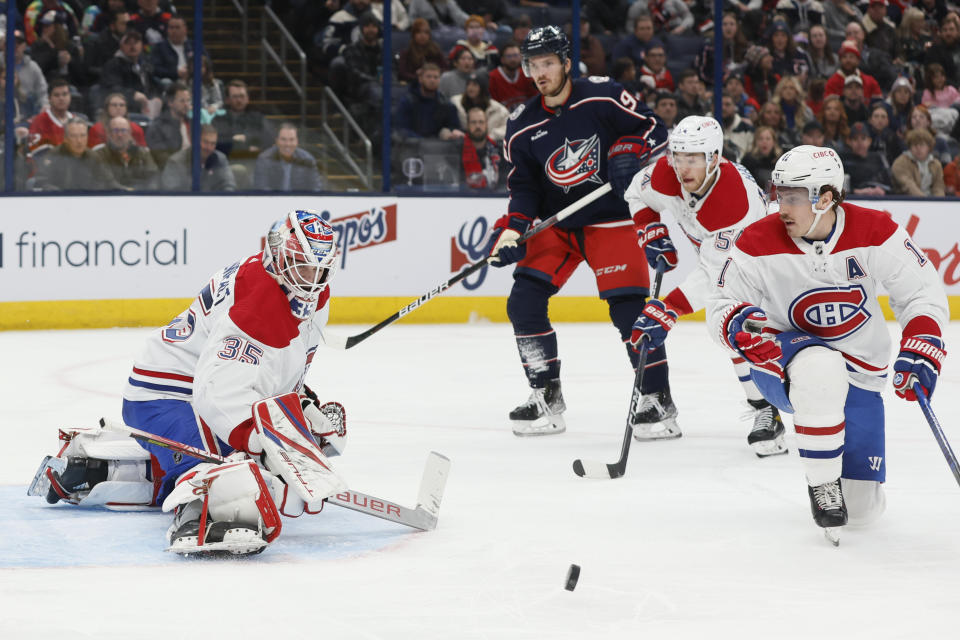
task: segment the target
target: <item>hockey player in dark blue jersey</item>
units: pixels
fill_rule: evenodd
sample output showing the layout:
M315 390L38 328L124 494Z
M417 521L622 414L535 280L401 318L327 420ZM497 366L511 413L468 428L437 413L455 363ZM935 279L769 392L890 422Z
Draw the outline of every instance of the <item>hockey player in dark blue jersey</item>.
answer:
M548 299L557 293L581 262L586 262L596 275L600 298L608 302L611 320L618 329L634 368L638 355L629 345L632 324L642 309L649 292L649 273L644 253L654 265L658 256L664 256L671 268L677 264L676 251L666 234L639 245L623 194L636 172L666 149L667 131L661 120L620 85L603 76L572 80L568 38L556 26L532 29L521 48L525 73L534 80L540 95L519 106L509 117L504 145L505 156L510 164L508 179L510 198L508 213L496 222L488 247L492 265L501 266L516 263L513 286L507 304L524 370L532 391L528 400L509 413L517 436L561 433L565 430L557 339L548 316ZM537 218L547 218L609 181L614 190L519 246L516 241ZM649 355L642 388L645 395L662 394L667 384L666 354L662 347ZM633 417L634 422L661 422L673 406Z

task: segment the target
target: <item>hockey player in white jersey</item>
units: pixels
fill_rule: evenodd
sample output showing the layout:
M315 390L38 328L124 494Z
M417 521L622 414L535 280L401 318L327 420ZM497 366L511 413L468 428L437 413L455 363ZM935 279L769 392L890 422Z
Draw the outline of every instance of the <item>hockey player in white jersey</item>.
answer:
M667 155L638 173L624 195L651 265L662 255L666 258L671 269L677 265L677 255L660 215L668 213L673 216L697 251L699 264L681 283L661 300L649 300L633 327L632 341L635 346L645 334L651 347L661 346L678 317L702 309L736 238L747 225L765 216L767 204L762 191L746 169L721 157L723 134L721 125L712 117L688 116L678 123L669 136ZM765 400L749 376L749 367L742 357L734 356L733 365L752 411L753 423L747 441L759 457L786 453L782 421L776 408ZM639 440L679 437L681 432L676 419L677 412L668 387L663 391L644 396L634 421L634 437Z
M136 358L123 395L123 419L128 426L229 458L230 464L207 464L155 444L138 445L131 438L100 429L61 430L62 447L53 464L43 465L30 491L51 501L124 508L159 506L176 513L167 535L170 550L179 553L230 553L239 555L259 552L281 532L281 514L293 517L322 508L323 499L345 487L325 458L343 450L346 434L345 415L337 402L321 406L303 383L328 318L329 283L336 264L336 242L332 227L312 211L293 211L270 227L264 251L216 272L187 310L165 327L154 331Z
M844 203L842 162L832 149L801 145L781 156L772 175L780 211L746 227L723 267L707 307L708 328L716 340L751 363L751 376L767 400L793 416L799 454L805 470L813 518L836 545L839 526L872 522L884 511L885 451L883 402L880 393L887 380L890 339L877 296L880 286L890 295L890 305L903 331L899 353L893 365L895 394L915 402L913 384L917 380L928 395L933 392L945 354L941 330L949 315L945 293L935 268L905 232L884 212Z

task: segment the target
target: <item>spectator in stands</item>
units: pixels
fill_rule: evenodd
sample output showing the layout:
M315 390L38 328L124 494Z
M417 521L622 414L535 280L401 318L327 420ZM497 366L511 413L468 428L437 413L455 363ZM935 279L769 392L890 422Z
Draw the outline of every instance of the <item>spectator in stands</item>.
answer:
M508 26L511 18L511 8L506 0L458 0L458 6L466 13L470 15L478 15L483 18L488 31L495 32L502 26Z
M672 34L679 35L690 31L694 25L694 17L684 0L636 0L628 10L627 17L628 29L633 25L640 15L645 14L652 16L654 23L654 29L657 34Z
M907 134L911 130L919 129L928 131L935 141L933 148L934 156L943 163L949 163L955 153L952 153L950 147L952 141L945 135L936 131L932 124L932 117L929 109L923 105L916 105L911 112L908 121Z
M679 75L677 82L677 94L678 121L690 115L696 115L700 116L711 111L710 106L702 96L702 84L696 71L692 69L685 69Z
M241 80L232 80L227 84L226 114L215 117L212 123L219 133L218 148L232 158L255 157L264 148L269 135L264 117L261 113L248 109L249 97L246 83Z
M208 54L203 54L201 60L201 105L203 110L201 117L204 124L210 123L215 116L225 114L224 105L226 92L223 81L214 76L212 61ZM187 86L192 86L192 64L188 69Z
M104 64L101 77L101 85L104 90L114 92L122 92L126 97L131 110L150 115L152 109L150 99L154 97L154 90L151 65L143 56L143 38L140 32L129 28L122 38L120 46L114 57Z
M93 150L93 155L98 165L100 188L127 191L157 189L158 169L149 151L135 144L132 139L130 123L124 117L114 117L109 123L107 143Z
M462 139L460 170L461 183L474 190L499 190L503 184L503 160L501 156L499 144L489 135L485 112L479 107L471 107L467 113L467 135Z
M929 28L935 33L937 29L937 26L942 24L942 22L948 13L945 0L919 0L913 4L923 11Z
M945 187L945 196L957 196L960 192L960 155L957 155L951 162L943 167L943 176Z
M860 23L852 22L844 29L848 40L852 40L860 54L859 67L861 71L871 75L877 82L881 88L889 87L899 71L893 62L893 53L869 46L865 41L865 31Z
M254 188L258 190L279 191L319 191L323 189L323 181L318 170L315 158L307 151L299 147L298 132L296 126L290 123L283 123L279 128L274 145L258 155L254 177Z
M809 73L812 64L808 55L804 50L798 49L794 41L788 24L782 20L775 20L772 24L770 30L770 52L773 57L772 72L778 79L788 75L792 75L805 79Z
M869 47L888 52L893 58L900 57L900 44L895 24L887 16L887 0L870 0L862 23L865 33L865 42Z
M29 132L29 150L31 154L59 145L63 142L64 134L64 124L75 116L69 110L71 102L71 95L69 85L65 79L55 79L50 83L48 91L49 106L31 120Z
M877 98L883 98L882 90L876 80L870 75L861 71L857 67L860 61L860 51L855 42L847 39L841 46L839 51L840 67L835 74L828 79L825 89L825 95L839 95L843 93L847 77L852 75L860 78L863 89L864 99L868 101Z
M153 46L150 53L155 81L159 87L165 88L172 83L184 81L188 75L189 67L192 63L192 43L188 38L186 21L181 16L172 16L167 23L167 38Z
M845 142L850 130L842 99L838 96L829 96L824 99L823 108L818 118L824 130L825 146L830 147L839 153L845 149Z
M818 120L812 120L806 124L803 128L801 136L801 144L821 147L825 146L825 140L823 127Z
M640 81L648 87L652 89L663 89L671 92L675 90L675 86L671 73L666 67L666 51L662 44L654 44L649 47L646 53L643 64L640 69Z
M93 148L106 142L108 125L109 121L116 117L128 117L128 103L123 93L110 93L106 98L98 121L88 130L88 147ZM137 123L129 122L133 139L136 144L142 147L147 147L143 129Z
M736 11L725 10L721 23L723 43L723 69L726 74L739 68L750 45L738 23ZM698 56L696 64L702 81L708 86L713 85L715 39L706 43Z
M886 106L881 103L876 103L870 109L870 115L867 122L872 141L870 150L878 152L885 160L889 167L902 152L904 147L900 137L889 125L890 121Z
M674 126L678 120L678 101L677 96L673 93L663 91L656 94L653 112L663 121L669 133L673 130Z
M786 127L784 115L779 103L772 99L762 105L757 118L756 127L766 126L770 128L776 133L777 143L785 152L797 144L793 135L795 132L790 130Z
M809 81L808 85L806 102L807 106L811 109L815 116L819 116L822 109L824 98L825 80L822 78L814 78Z
M411 25L411 21L403 2L400 0L391 0L391 25L393 29L401 31L407 31ZM383 0L372 0L370 6L369 10L376 18L380 24L383 24Z
M614 61L611 76L613 80L620 84L632 95L639 100L644 100L645 89L653 95L648 86L641 87L640 83L637 79L637 70L632 59L628 57L623 57Z
M926 50L932 43L933 39L929 32L923 11L910 5L903 13L899 28L899 37L902 59L913 68L920 67L923 63Z
M79 23L76 13L70 3L59 0L35 0L26 7L23 20L26 32L26 42L31 46L38 40L42 18L50 12L54 12L56 20L66 26L70 39L80 34Z
M330 74L330 83L335 92L339 95L353 116L364 130L374 139L379 139L379 126L382 104L382 88L380 75L383 53L380 20L369 10L359 18L360 38L345 47L342 54L331 63Z
M522 58L519 45L511 41L503 47L499 66L492 70L489 75L489 90L491 98L501 103L511 112L520 104L539 93L533 81L525 75L521 67Z
M35 61L26 52L27 47L23 33L19 30L14 30L15 45L14 68L18 81L23 110L23 117L29 119L46 107L48 103L48 89L47 82L42 71Z
M776 5L776 12L784 16L792 32L809 31L812 25L823 25L824 9L822 4L816 0L780 0Z
M399 135L406 138L437 137L443 139L462 138L464 134L460 127L455 107L438 90L440 79L440 71L438 66L426 61L419 71L417 83L411 85L400 101L394 121L395 129Z
M734 96L740 116L752 120L759 109L759 103L746 92L744 87L743 76L738 72L732 72L725 77L724 86L724 92Z
M492 99L486 87L485 81L481 76L474 75L467 81L465 93L453 97L452 102L457 111L461 130L469 132L468 117L470 109L479 108L483 110L485 115L484 122L486 134L498 143L504 139L507 122L510 113L505 106Z
M169 156L178 151L190 147L190 121L188 117L192 108L190 91L184 84L177 82L168 86L164 94L165 107L161 114L151 123L146 132L147 144L159 168L163 169Z
M648 14L641 14L635 21L632 33L621 38L612 51L612 56L615 60L626 56L633 61L637 69L643 65L645 55L649 47L655 44L663 44L654 34L653 18Z
M98 34L109 27L114 15L121 12L127 13L127 9L126 0L100 0L98 5L91 5L85 13L82 26L89 32L85 35L94 34ZM89 28L87 26L87 18L93 13ZM120 31L121 36L124 31Z
M467 79L478 71L475 68L475 59L468 49L460 49L452 60L453 64L453 68L443 73L440 79L439 89L440 93L448 99L455 95L462 94L465 90Z
M892 128L899 133L905 131L909 121L909 117L914 105L914 88L911 80L903 76L899 76L894 82L886 102L890 105L890 110L889 114Z
M426 19L435 33L460 35L468 16L459 6L455 0L411 0L408 13L411 19L422 18Z
M405 82L415 82L417 78L417 70L426 62L432 62L442 69L446 68L446 60L438 44L432 38L429 24L424 18L418 18L413 21L411 28L411 38L409 46L398 54L398 78ZM519 58L517 64L519 69Z
M778 145L776 132L768 126L758 126L755 131L753 148L742 158L741 163L751 174L764 192L769 192L769 184L776 161L782 154L782 150Z
M29 133L29 128L23 124L23 111L19 97L19 80L15 70L14 75L14 87L12 107L14 114L13 118L17 132L18 144L21 139L26 139ZM0 134L4 130L6 119L5 101L6 99L6 65L0 57L0 113L4 116L0 125Z
M849 193L860 195L884 195L891 190L891 182L890 173L883 157L878 153L869 151L872 141L869 130L866 124L862 122L852 124L847 140L847 150L841 154L844 168L850 179Z
M865 122L869 117L864 99L863 84L861 78L857 75L852 74L846 78L843 91L843 105L849 123Z
M811 62L810 78L819 78L826 80L834 74L838 67L838 60L829 44L825 28L821 25L814 25L810 30L808 52Z
M138 8L131 16L130 25L141 33L148 47L156 46L167 38L168 23L172 16L172 12L160 10L159 0L137 0Z
M470 15L465 23L466 37L457 40L450 52L449 57L452 62L462 50L467 50L474 56L474 69L487 71L495 67L499 52L492 42L485 40L486 34L486 25L484 19L478 15Z
M721 109L724 140L734 145L737 149L736 160L739 161L748 151L752 149L754 137L754 126L739 115L734 96L724 92L722 98Z
M949 108L960 102L960 92L956 87L947 84L947 77L943 66L937 63L931 63L924 68L924 75L926 87L921 98L921 103L931 109L936 107Z
M48 82L56 78L64 78L71 84L77 87L85 86L87 77L86 71L82 62L81 50L69 39L67 27L57 21L57 11L48 11L38 20L39 36L30 49L31 58L37 63Z
M513 19L511 23L512 32L511 39L513 42L520 43L524 42L532 27L532 21L529 15L525 14L520 14Z
M599 39L590 34L590 22L585 13L581 13L580 21L581 63L581 70L585 67L587 76L604 76L608 74L606 63L606 53ZM565 25L565 31L572 42L572 22Z
M799 80L793 76L784 76L775 88L772 101L778 104L783 113L785 121L785 128L789 131L794 132L792 137L795 143L797 137L805 124L815 118L813 112L805 102L805 93Z
M757 104L761 105L769 99L779 79L773 71L773 57L768 48L760 45L753 45L748 50L745 56L746 74L744 80L745 89L748 94Z
M837 49L847 37L846 32L847 25L851 23L862 23L864 15L855 5L847 0L825 0L823 4L823 23L829 39L829 47L833 50Z
M235 178L226 156L216 149L218 134L216 129L211 124L201 126L201 139L200 152L201 166L200 187L202 192L214 192L235 191L237 187ZM160 181L161 189L168 191L189 191L192 187L192 149L186 147L170 156L162 173Z
M348 0L341 8L332 15L322 33L322 47L323 55L326 60L333 60L336 56L341 55L343 50L346 46L360 37L359 30L359 18L370 9L370 0Z
M100 31L96 38L86 48L86 63L88 72L95 78L99 78L103 67L116 53L119 48L121 39L127 30L130 15L125 9L112 14L100 14L110 16L110 20L106 27Z
M96 174L97 167L91 151L87 148L88 126L83 120L72 118L66 122L63 143L42 156L37 162L37 174L33 185L35 189L46 191L66 190L89 190L97 188Z

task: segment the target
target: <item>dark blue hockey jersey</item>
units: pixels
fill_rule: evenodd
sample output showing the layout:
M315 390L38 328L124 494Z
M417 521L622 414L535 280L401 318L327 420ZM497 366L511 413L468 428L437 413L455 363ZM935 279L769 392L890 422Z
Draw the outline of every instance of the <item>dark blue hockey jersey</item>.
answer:
M607 182L607 153L610 146L623 135L634 135L646 138L657 153L666 147L667 131L661 120L644 104L638 101L619 84L603 76L574 80L571 93L566 103L556 108L547 108L539 95L515 109L509 118L504 143L505 156L510 164L508 183L510 194L509 212L521 213L533 219L549 217ZM563 228L578 228L591 224L630 219L627 204L613 193L609 193L557 225Z

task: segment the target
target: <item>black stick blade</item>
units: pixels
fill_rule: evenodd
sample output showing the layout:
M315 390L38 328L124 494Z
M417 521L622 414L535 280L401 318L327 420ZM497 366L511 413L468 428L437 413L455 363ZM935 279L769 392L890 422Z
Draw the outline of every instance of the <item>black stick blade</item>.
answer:
M593 461L577 459L573 463L573 469L575 474L580 477L585 477L595 479L613 479L618 478L624 475L625 465L615 464L609 464Z

